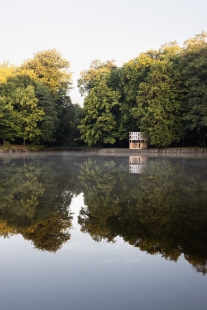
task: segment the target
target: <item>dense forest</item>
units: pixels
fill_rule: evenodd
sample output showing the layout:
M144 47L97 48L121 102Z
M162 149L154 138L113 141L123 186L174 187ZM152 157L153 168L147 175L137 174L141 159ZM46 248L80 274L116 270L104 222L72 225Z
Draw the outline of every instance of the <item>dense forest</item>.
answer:
M70 97L68 94L71 86L71 74L69 70L70 63L66 60L54 49L35 53L34 58L26 61L19 67L12 66L6 62L0 66L0 139L8 141L22 141L25 145L25 141L39 145L51 144L62 145L73 143L74 139L79 135L78 126L81 113L81 107L77 104L72 104Z
M21 66L16 67L6 63L0 65L0 138L4 141L15 141L48 145L60 145L71 146L85 143L90 146L128 146L128 131L144 131L151 145L156 147L206 145L207 127L207 33L203 32L187 40L182 47L173 42L161 46L159 50L149 50L119 67L115 66L115 60L103 62L97 60L93 61L89 69L81 72L78 84L80 92L84 97L84 104L82 109L78 104L72 104L69 94L71 83L70 63L66 60L55 50L49 50L36 53L32 59L26 60Z

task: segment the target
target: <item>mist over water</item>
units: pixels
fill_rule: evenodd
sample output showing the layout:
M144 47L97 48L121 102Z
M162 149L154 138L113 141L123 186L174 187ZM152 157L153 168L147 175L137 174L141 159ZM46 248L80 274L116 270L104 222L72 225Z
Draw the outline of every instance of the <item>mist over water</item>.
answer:
M92 156L88 154L52 153L35 153L31 154L0 154L0 269L1 279L0 308L6 310L26 309L30 310L55 309L162 309L206 309L207 298L207 158L175 158L136 156Z

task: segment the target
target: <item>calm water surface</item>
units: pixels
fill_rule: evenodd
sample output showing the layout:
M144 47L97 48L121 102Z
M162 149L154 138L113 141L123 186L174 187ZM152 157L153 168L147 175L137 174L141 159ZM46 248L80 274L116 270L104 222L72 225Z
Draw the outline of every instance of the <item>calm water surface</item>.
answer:
M38 154L1 154L0 159L0 309L5 310L69 310L107 310L123 309L138 310L159 309L202 310L207 308L207 158L164 158L142 157L105 157L66 153Z

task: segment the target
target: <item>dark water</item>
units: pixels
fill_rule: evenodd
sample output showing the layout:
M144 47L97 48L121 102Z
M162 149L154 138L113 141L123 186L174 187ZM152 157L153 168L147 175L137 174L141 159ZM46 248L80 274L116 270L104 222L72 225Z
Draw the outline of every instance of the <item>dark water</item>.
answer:
M102 157L67 153L55 153L51 154L37 153L38 154L0 155L0 309L5 310L57 310L138 309L142 310L157 309L203 310L207 308L207 158Z

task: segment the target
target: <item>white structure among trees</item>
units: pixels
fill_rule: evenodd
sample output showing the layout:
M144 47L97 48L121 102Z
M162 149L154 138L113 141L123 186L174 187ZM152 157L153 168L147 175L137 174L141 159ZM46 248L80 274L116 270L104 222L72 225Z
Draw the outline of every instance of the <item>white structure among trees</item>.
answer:
M129 148L132 149L139 149L148 148L148 142L146 138L144 137L144 133L142 132L129 132Z

